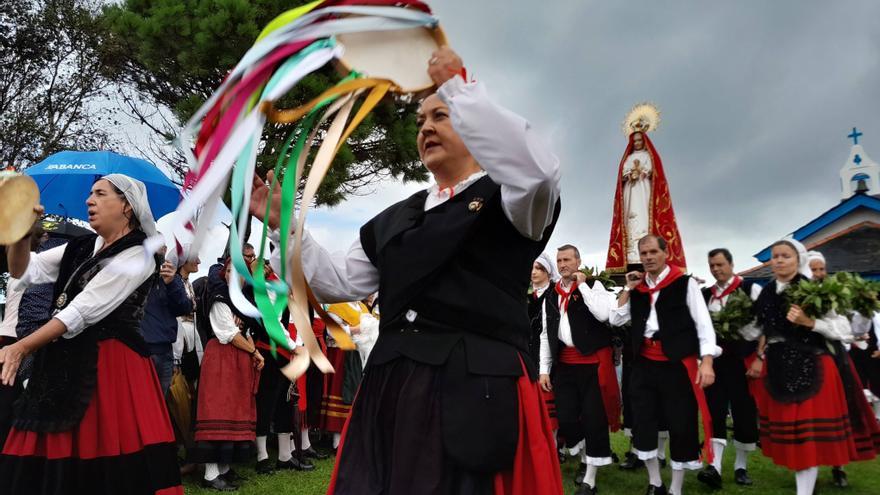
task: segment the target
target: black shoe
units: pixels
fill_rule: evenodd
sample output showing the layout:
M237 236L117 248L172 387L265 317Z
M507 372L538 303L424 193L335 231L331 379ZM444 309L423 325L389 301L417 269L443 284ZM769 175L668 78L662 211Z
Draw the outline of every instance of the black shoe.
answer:
M288 470L307 471L311 471L315 469L314 465L306 461L305 460L301 461L295 458L291 458L290 460L284 462L278 461L275 466L275 470Z
M583 482L578 488L574 495L595 495L599 492L595 487L591 487L591 486Z
M219 476L211 481L203 479L201 483L202 487L225 492L237 491L239 487L235 485L224 480L222 476Z
M659 486L650 485L650 483L644 495L667 495L667 491L666 486L662 484L658 487Z
M611 456L612 463L619 463L620 460L618 456L614 451L613 453L612 451Z
M842 467L832 467L833 484L839 488L844 488L848 487L848 483L847 474L844 472Z
M634 470L639 468L644 467L644 461L640 460L637 455L632 452L627 452L625 455L625 460L619 464L619 468L625 470Z
M256 463L255 471L259 474L274 474L274 469L270 460L268 459L264 459Z
M567 459L567 455L564 451L564 450L559 448L557 452L560 464L564 464L565 463Z
M659 458L658 456L658 462L661 469L665 469L667 465L667 460L664 458Z
M739 485L749 486L753 485L753 481L748 474L746 469L736 469L734 478L735 482Z
M327 459L329 456L329 454L315 450L311 445L308 449L302 451L302 454L305 458L309 458L319 460Z
M720 474L713 465L708 465L697 474L697 479L711 488L717 490L722 488L722 479Z
M586 473L587 465L584 463L580 463L578 469L575 474L574 481L575 484L578 485L582 484Z
M234 484L244 481L247 481L247 478L237 473L237 472L230 468L226 473L220 475L227 483Z

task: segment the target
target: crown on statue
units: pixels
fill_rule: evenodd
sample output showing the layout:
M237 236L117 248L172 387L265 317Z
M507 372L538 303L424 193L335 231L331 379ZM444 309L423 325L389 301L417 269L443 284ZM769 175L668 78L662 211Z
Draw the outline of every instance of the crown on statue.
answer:
M646 102L635 105L629 112L622 123L622 130L625 136L628 136L634 132L650 132L655 130L659 127L660 121L660 112L658 108L651 103Z

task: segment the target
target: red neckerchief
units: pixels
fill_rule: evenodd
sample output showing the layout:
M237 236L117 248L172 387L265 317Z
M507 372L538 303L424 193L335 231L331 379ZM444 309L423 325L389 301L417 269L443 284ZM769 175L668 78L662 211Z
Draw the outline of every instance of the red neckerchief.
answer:
M740 287L743 279L739 276L735 276L733 282L719 295L717 292L717 285L711 287L712 299L717 300L723 305L723 298L727 296Z
M652 288L647 285L647 273L645 279L635 288L640 292L648 294L653 294L668 286L683 275L685 274L680 268L674 265L668 265L670 271L662 281Z
M571 295L574 293L578 286L578 282L574 281L568 291L562 288L562 284L558 282L555 286L556 291L562 299L561 300L559 306L561 309L561 313L567 312L567 308L570 300Z

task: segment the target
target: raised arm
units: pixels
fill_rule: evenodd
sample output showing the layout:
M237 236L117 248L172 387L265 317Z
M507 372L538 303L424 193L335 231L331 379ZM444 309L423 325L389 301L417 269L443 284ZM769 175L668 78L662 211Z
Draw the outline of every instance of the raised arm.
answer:
M303 268L305 276L318 300L325 303L356 301L362 300L379 289L379 272L366 255L359 238L352 244L347 252L332 253L316 242L306 229L303 236ZM269 262L276 273L280 273L281 262L279 249L275 249ZM272 241L277 245L278 233L274 232Z
M525 119L494 103L489 97L483 84L478 82L467 83L460 77L453 77L441 85L437 94L450 109L453 126L472 155L493 180L500 185L503 208L507 217L522 235L536 240L542 237L544 229L552 222L554 211L560 192L560 180L559 161L546 144Z

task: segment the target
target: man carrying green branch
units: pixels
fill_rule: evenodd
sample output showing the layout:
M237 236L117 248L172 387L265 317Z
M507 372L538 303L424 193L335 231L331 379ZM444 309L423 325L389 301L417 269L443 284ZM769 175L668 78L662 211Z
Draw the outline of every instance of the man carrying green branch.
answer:
M733 440L736 451L734 479L738 485L749 485L753 483L747 472L747 459L749 452L754 451L758 440L757 413L755 402L750 393L746 371L753 360L757 359L755 354L757 343L743 340L737 331L752 320L751 303L760 293L761 287L734 274L732 256L729 250L720 247L709 252L708 258L710 270L717 283L712 286L701 289L712 317L718 345L722 348L722 354L713 361L717 380L704 390L713 422L712 446L715 459L698 474L698 480L715 489L722 488L722 454L728 442L726 420L729 411L733 419Z

